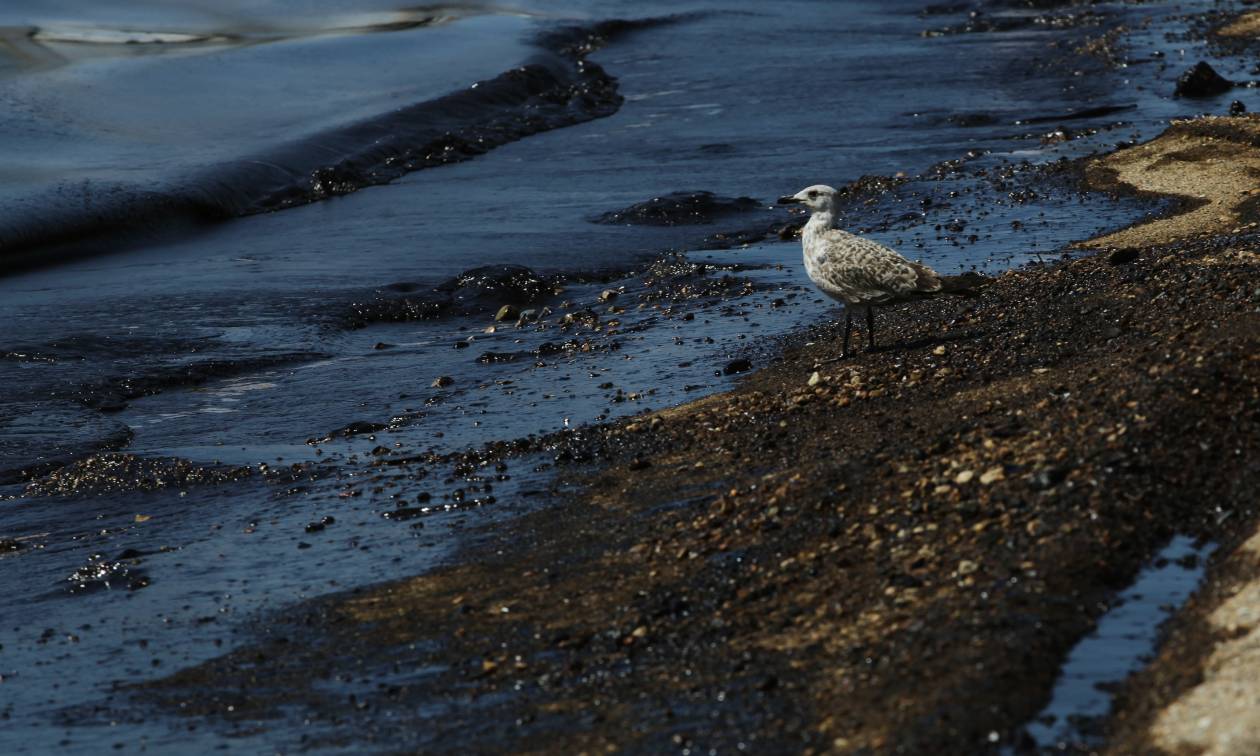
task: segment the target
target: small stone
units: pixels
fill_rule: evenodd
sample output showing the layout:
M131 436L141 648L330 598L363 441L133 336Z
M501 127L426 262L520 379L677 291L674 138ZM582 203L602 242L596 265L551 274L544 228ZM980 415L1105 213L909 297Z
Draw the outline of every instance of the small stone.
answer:
M969 560L961 560L958 565L957 571L960 576L964 576L972 574L978 571L979 567L976 562Z
M431 387L438 388L448 387L454 383L454 379L449 376L440 376L432 380Z
M724 375L732 375L748 371L753 367L751 363L748 359L740 358L728 362L722 371Z
M639 626L633 630L631 634L634 638L638 638L640 639L646 637L648 633L648 630L646 626Z
M604 302L608 302L616 298L620 294L615 290L611 289L604 289L599 296L599 301Z
M1178 97L1187 97L1194 98L1215 96L1230 90L1234 86L1232 82L1219 75L1208 63L1201 61L1187 71L1178 79L1174 93Z
M975 476L974 470L963 470L956 475L954 479L955 483L959 485L964 485L970 482Z
M940 345L933 350L933 354L937 356L944 356L947 351L945 345Z
M1029 480L1029 487L1035 490L1045 490L1053 487L1063 480L1066 476L1066 471L1060 468L1046 468L1033 473Z
M503 305L498 311L494 318L496 322L501 322L515 320L520 317L520 312L518 308L512 305Z
M822 382L822 378L819 372L814 371L808 380L808 386L813 387L817 385Z
M1241 100L1235 100L1230 103L1228 112L1230 116L1237 116L1247 113L1247 106Z
M1130 263L1138 259L1140 252L1139 248L1131 247L1119 248L1112 251L1108 258L1108 262L1113 265L1117 265Z
M980 478L981 485L988 485L1005 479L1005 473L1002 467L994 467L985 471Z

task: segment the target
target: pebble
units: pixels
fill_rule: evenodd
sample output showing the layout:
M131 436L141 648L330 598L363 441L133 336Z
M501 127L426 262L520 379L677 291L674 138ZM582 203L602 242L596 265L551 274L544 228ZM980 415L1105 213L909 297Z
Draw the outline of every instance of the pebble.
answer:
M1210 65L1203 60L1181 75L1177 82L1174 94L1178 97L1208 97L1218 95L1233 88L1234 83L1224 78Z
M817 385L822 382L822 377L818 371L814 371L808 380L808 386L813 387Z
M512 305L503 305L497 312L494 318L496 322L500 322L516 320L520 317L520 312L518 308Z
M454 379L449 376L439 376L432 381L431 386L435 388L440 388L449 386L454 383Z
M956 475L954 480L957 485L964 485L970 482L975 476L974 470L963 470Z
M1005 479L1005 473L1002 467L993 467L984 472L980 478L980 483L984 485L988 485Z

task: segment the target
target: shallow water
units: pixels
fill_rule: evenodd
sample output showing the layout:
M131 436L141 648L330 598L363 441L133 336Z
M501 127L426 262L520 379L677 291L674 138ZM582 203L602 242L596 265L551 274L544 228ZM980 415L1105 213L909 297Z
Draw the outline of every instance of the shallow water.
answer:
M435 455L670 405L732 385L721 369L737 356L759 366L773 358L775 341L835 312L806 286L797 248L763 233L789 218L771 200L807 184L906 173L912 180L855 200L847 223L945 270L1000 269L1052 254L1065 242L1129 222L1151 208L1079 195L1053 162L1154 132L1188 106L1168 99L1183 43L1164 39L1159 21L1135 40L1121 69L1073 52L1083 36L1135 14L1160 18L1185 4L1098 5L1078 28L1051 29L1028 12L988 3L983 10L1018 27L1000 32L923 36L923 32L964 22L966 14L923 15L924 3L703 2L466 4L403 12L384 2L104 3L21 1L0 8L0 61L1 141L0 237L19 240L25 270L0 279L0 495L0 538L19 538L26 548L0 555L0 577L11 600L0 613L0 674L5 678L0 749L44 751L67 739L87 753L118 712L102 701L113 683L156 677L223 651L237 633L301 598L417 573L453 556L464 540L458 524L503 524L538 500L514 487L542 488L546 470L496 483L495 502L447 513L458 475L343 498L375 447ZM326 474L290 485L271 476L223 486L41 498L24 495L21 480L104 448L253 467L315 461ZM532 61L563 79L587 75L556 42L556 31L616 18L674 18L615 35L588 59L615 77L620 102L436 101ZM522 264L545 279L547 293L524 307L552 308L537 324L493 323L500 295L473 296L420 321L362 322L356 312L395 313L402 298L427 304L433 287L471 268ZM596 217L673 191L754 197L764 208L695 226L596 225ZM406 174L377 141L395 127L414 145L447 128L473 133L493 123L495 149L446 152ZM181 724L138 716L109 727L117 741L167 749L189 737ZM382 519L404 490L434 495L422 529ZM67 577L104 563L111 587L70 593ZM259 198L315 199L331 174L334 198L257 214ZM374 433L310 444L355 421L385 426ZM1043 143L1061 121L1083 138ZM560 316L589 309L599 320L564 326ZM1061 117L1107 104L1127 108L1081 119ZM337 523L308 536L305 526L331 514ZM262 740L281 747L294 735L279 728ZM229 742L201 729L197 747ZM748 245L713 238L744 230ZM1228 98L1193 106L1223 111Z
M1158 635L1162 624L1186 602L1202 581L1214 545L1202 545L1185 536L1175 536L1139 575L1133 584L1114 599L1094 630L1074 647L1064 664L1050 702L1026 729L1033 742L1047 752L1087 749L1101 740L1095 727L1110 710L1112 695L1110 689L1144 666L1157 647Z

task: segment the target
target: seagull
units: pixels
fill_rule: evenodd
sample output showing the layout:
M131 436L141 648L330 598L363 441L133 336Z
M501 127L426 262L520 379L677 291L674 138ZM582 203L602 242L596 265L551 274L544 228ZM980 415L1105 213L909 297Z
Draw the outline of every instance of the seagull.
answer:
M875 348L873 307L943 294L971 297L978 296L973 286L988 279L978 274L943 277L926 265L908 260L890 248L836 227L835 189L825 185L813 185L791 196L780 197L779 204L801 204L813 213L802 230L802 244L806 271L810 279L823 293L844 304L846 314L843 349L839 359L848 358L853 312L856 307L865 307L869 349Z

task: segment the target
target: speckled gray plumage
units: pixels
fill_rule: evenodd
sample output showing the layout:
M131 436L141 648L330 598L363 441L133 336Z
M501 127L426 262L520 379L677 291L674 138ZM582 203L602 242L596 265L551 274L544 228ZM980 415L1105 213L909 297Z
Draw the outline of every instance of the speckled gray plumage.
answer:
M780 204L801 204L813 213L801 232L806 271L811 280L827 295L846 304L841 359L848 356L854 309L865 309L868 348L875 349L875 306L945 293L969 297L979 296L971 286L982 282L983 277L974 274L944 278L921 263L909 261L893 250L878 243L835 228L835 203L837 190L825 185L813 185L791 196L779 198Z
M824 293L850 306L884 304L939 292L943 286L939 275L922 264L910 261L886 246L833 227L833 214L828 211L816 211L802 231L802 244L806 271L810 278Z

